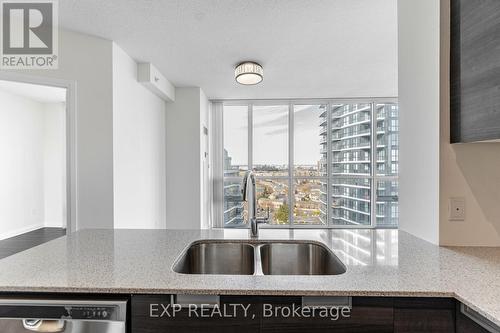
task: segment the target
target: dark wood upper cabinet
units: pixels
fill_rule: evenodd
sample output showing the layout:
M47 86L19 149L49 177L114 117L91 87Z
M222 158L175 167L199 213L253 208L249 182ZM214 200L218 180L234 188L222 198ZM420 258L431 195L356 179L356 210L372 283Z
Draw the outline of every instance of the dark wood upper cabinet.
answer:
M451 143L500 140L500 0L451 0L451 66L450 70L451 118Z

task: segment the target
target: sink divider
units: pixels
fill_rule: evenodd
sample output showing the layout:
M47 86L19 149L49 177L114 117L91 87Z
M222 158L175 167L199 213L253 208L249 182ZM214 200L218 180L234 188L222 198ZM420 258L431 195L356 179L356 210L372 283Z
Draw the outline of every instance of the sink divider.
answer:
M252 275L259 276L263 276L262 261L260 248L264 245L261 244L250 244L253 246L254 250L254 274Z

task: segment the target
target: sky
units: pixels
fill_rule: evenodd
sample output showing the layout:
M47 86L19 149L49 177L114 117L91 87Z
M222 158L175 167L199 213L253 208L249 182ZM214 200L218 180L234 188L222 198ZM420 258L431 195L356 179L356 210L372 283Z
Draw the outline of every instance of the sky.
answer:
M275 105L271 106L254 106L253 117L254 128L253 153L254 164L269 164L282 165L288 163L288 105ZM315 165L320 158L320 126L320 120L319 116L323 110L317 105L295 105L294 110L294 159L296 165ZM247 164L248 128L247 106L224 106L224 146L232 160L233 165Z

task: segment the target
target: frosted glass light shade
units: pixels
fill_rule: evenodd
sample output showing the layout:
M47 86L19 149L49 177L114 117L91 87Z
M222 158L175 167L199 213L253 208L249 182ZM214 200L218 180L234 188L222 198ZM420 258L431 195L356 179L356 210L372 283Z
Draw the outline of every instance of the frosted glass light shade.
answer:
M261 65L257 63L253 62L243 62L238 65L235 69L235 80L239 83L243 85L254 85L260 83L263 79L263 69Z

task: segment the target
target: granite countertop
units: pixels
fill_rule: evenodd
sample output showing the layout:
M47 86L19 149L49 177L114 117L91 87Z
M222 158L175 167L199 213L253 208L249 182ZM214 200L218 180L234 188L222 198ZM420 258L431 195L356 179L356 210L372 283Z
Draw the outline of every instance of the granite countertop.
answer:
M500 326L500 248L446 248L436 246L401 231L393 230L369 230L347 229L338 230L274 229L262 229L259 238L263 240L312 240L321 242L330 248L347 266L347 273L333 276L271 276L191 275L179 274L172 271L172 265L181 252L193 241L201 239L248 239L248 230L83 230L0 260L0 292L150 293L242 294L253 295L317 295L454 297Z

